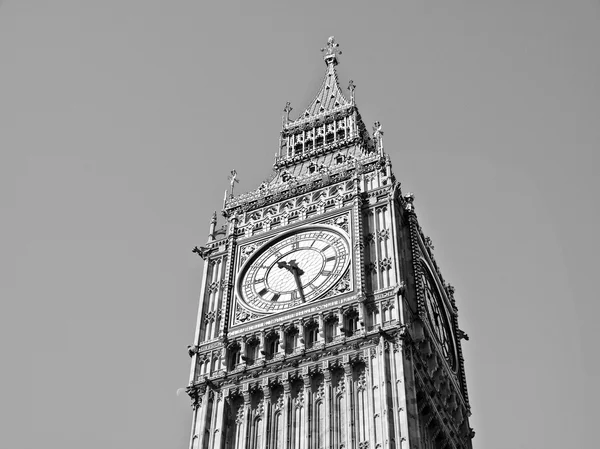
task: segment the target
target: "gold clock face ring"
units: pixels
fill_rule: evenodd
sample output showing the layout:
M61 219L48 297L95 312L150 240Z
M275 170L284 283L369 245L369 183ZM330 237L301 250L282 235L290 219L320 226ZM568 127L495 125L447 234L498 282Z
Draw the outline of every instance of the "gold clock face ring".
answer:
M332 227L321 225L315 225L286 233L266 243L254 253L241 269L237 284L238 295L245 307L258 312L278 312L317 299L328 291L344 274L350 263L350 249L347 236L341 231Z

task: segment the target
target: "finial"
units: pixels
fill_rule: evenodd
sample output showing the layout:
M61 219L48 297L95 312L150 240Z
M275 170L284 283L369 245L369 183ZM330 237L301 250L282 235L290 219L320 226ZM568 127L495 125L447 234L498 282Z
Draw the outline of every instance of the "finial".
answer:
M355 99L354 93L356 86L352 80L349 81L348 89L351 93L351 102L354 103Z
M381 122L377 121L374 123L373 130L373 137L375 140L377 149L378 149L380 153L383 153L383 134Z
M231 174L227 177L230 181L230 196L233 197L234 195L234 189L235 183L239 183L239 181L237 178L237 172L235 169L230 171Z
M289 117L290 113L293 109L290 102L286 102L286 104L283 110L283 111L285 114L284 119L284 123L290 122L289 121Z
M211 223L216 223L217 221L217 213L215 210L214 212L211 219Z
M335 42L334 36L329 36L327 43L327 47L321 48L321 52L325 52L324 60L327 65L331 64L336 65L338 64L337 56L342 54L341 50L338 50L339 44Z

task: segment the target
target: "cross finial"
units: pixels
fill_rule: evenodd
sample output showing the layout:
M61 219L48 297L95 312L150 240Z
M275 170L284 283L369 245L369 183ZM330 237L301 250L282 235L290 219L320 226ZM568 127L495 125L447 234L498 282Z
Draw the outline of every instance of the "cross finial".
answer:
M227 177L230 181L230 196L233 197L234 195L234 189L235 183L239 183L239 181L237 178L237 172L235 169L230 171L231 174Z
M335 40L334 36L330 36L327 41L327 47L321 48L321 52L325 52L324 60L327 65L331 64L335 65L339 62L337 60L337 56L342 54L341 50L338 50L339 44Z
M354 104L354 100L355 98L354 93L356 86L353 81L354 80L350 80L349 82L348 89L351 93L351 100Z

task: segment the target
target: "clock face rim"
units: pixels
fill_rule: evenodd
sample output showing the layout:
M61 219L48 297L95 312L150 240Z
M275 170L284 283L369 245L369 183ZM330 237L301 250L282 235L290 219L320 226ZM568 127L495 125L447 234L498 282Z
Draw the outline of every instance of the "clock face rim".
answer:
M421 284L425 280L429 280L430 289L432 290L435 302L441 316L442 321L441 325L445 330L447 343L445 348L448 353L444 355L452 370L456 371L457 367L457 356L455 336L453 330L449 313L441 295L437 280L426 262L422 260L422 275ZM427 286L424 283L422 286L424 298L426 316L432 331L433 336L436 341L443 349L444 343L440 337L438 331L435 326L432 307L426 293Z
M322 299L325 294L347 273L352 262L352 254L349 235L345 231L338 227L327 224L314 223L293 228L261 243L245 261L240 265L236 278L235 288L237 299L241 306L252 312L262 314L276 314L309 304L313 304ZM332 281L327 280L323 283L328 286L320 291L316 297L312 297L304 302L291 301L284 303L287 306L276 309L268 310L262 307L249 304L249 302L244 291L244 284L249 270L257 260L274 246L292 236L312 231L315 232L324 231L335 235L341 240L346 252L346 256L342 263L341 269L337 270L338 273ZM247 245L239 245L242 248ZM266 300L261 299L266 304Z

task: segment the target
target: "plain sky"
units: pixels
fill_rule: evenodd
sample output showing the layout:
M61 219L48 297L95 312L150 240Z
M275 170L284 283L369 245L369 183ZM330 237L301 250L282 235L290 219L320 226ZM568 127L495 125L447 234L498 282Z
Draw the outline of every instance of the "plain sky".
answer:
M382 121L386 147L405 192L414 191L416 210L425 234L431 236L444 277L456 287L460 327L471 336L463 345L476 449L547 449L596 447L600 374L597 281L600 118L600 4L597 0L361 1L36 0L0 1L0 91L1 319L0 447L14 449L186 448L192 412L187 397L174 394L188 383L189 361L185 346L192 343L203 262L190 249L205 242L211 213L221 207L229 170L238 169L238 192L253 189L270 174L285 102L292 101L292 117L309 104L326 69L319 50L333 34L343 50L338 71L343 87L353 78L358 106L366 123Z

